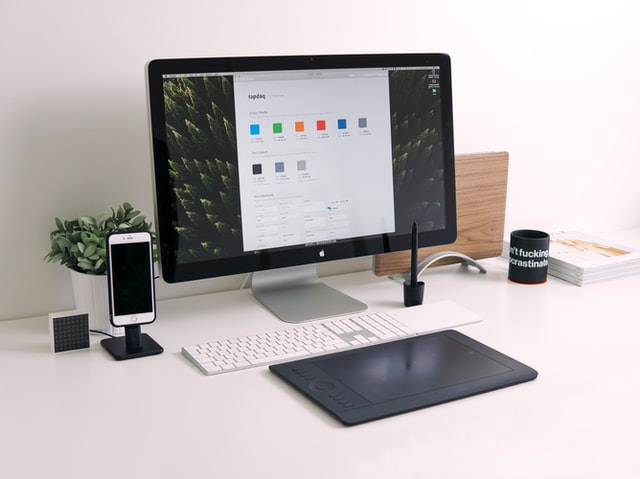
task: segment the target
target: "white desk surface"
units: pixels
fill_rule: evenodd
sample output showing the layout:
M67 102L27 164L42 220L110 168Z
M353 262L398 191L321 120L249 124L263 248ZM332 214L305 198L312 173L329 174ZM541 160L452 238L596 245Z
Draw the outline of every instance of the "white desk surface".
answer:
M640 275L579 288L552 277L545 286L523 286L507 282L507 260L496 258L481 262L490 270L486 276L457 265L431 269L423 277L427 283L426 302L450 299L482 316L484 321L459 330L539 370L539 377L532 382L347 429L262 367L207 378L181 355L180 347L216 337L229 337L286 327L255 303L247 290L158 302L157 322L142 328L166 348L159 356L116 362L99 346L100 336L92 336L92 348L54 355L50 350L46 317L0 322L0 478L153 477L266 478L603 478L640 477L640 300ZM369 304L371 310L390 310L401 306L402 286L367 272L330 277L325 281Z

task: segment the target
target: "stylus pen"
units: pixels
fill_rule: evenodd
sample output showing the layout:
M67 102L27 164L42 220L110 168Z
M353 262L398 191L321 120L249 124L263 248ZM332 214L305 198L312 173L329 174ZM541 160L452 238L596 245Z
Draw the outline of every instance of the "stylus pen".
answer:
M417 222L414 222L412 228L411 258L410 279L411 283L411 287L416 287L418 278L418 229Z

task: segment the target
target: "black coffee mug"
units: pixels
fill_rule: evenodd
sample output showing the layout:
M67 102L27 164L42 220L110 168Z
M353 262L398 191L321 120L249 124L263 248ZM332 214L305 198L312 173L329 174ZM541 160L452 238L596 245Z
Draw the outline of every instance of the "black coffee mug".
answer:
M548 233L540 231L523 229L513 231L510 236L509 259L509 268L508 277L511 281L524 284L538 284L546 282L549 259L549 246L550 238Z

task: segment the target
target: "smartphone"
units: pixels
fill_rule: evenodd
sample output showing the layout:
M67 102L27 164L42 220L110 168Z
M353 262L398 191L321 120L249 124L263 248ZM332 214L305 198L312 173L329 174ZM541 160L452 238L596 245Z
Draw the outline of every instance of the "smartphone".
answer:
M125 233L112 233L107 239L108 276L110 315L111 323L117 327L152 323L155 319L155 296L152 245L152 238L150 232L127 232Z

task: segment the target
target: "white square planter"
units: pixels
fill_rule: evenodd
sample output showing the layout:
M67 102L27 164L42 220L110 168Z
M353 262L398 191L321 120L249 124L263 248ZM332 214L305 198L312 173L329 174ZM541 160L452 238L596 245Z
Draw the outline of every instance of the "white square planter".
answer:
M104 332L112 335L119 336L124 335L124 328L119 327L115 327L110 323L109 316L108 290L107 275L93 275L81 273L71 270L72 283L76 309L83 310L88 312L90 329Z

